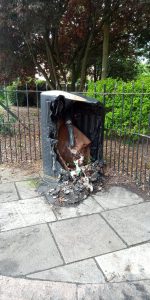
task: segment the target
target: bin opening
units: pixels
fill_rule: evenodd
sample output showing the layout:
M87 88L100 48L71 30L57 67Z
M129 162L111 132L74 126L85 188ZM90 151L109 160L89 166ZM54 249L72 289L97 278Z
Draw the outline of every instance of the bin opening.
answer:
M58 143L56 145L55 150L57 154L58 160L64 169L69 171L74 170L75 170L77 165L85 165L89 163L90 163L90 148L91 142L77 127L73 125L72 119L68 119L67 121L63 119L59 121L57 125L58 129L57 134Z
M76 101L65 99L65 97L60 95L54 100L50 102L49 113L49 117L51 120L51 124L49 132L49 136L51 143L52 150L58 155L54 155L54 159L57 159L63 168L68 171L76 168L76 164L85 165L96 160L100 160L102 155L102 150L101 146L102 140L102 131L101 106L98 105L98 103L91 103ZM53 168L55 163L53 162Z
M81 113L81 108L79 103L73 103L72 101L66 100L63 96L59 96L56 100L52 101L50 107L51 119L54 124L55 128L55 135L53 129L49 136L51 138L55 138L54 150L57 155L56 157L63 168L68 171L75 170L78 166L83 165L90 163L91 159L90 149L92 141L77 127L77 120ZM94 136L94 131L93 134Z

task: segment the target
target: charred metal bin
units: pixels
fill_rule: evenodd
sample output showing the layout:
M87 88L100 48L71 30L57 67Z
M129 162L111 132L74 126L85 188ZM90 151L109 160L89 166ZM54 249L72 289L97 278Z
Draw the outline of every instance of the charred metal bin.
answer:
M77 153L77 149L82 150L82 156L90 157L91 162L102 161L103 157L104 120L105 116L103 104L96 100L82 95L56 90L52 91L41 92L41 118L42 140L42 148L43 168L44 176L45 178L54 177L58 177L63 167L68 165L67 161L70 154L69 149L75 150Z

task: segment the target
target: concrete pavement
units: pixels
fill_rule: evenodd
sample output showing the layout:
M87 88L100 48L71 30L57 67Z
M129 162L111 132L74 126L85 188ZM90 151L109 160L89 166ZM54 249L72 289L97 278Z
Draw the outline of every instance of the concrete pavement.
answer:
M48 202L44 194L40 195L37 191L39 179L30 179L22 178L20 182L17 177L17 181L6 182L1 179L0 189L0 300L53 299L57 300L64 299L88 299L92 300L101 299L150 299L150 200L145 201L142 197L130 191L126 188L114 186L105 191L100 192L76 206L64 207L56 207Z

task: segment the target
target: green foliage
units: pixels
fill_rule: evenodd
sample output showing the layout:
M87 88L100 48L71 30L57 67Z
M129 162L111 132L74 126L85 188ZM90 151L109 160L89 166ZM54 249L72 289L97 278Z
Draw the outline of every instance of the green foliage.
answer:
M110 54L109 61L108 76L117 79L115 78L119 78L123 80L124 81L130 80L134 80L137 76L139 71L138 66L138 61L136 57L131 54L127 56L127 55L122 56L124 55L121 52L120 54L120 49L117 49L117 51Z
M45 80L37 79L36 78L35 83L38 88L38 90L44 91L46 87L46 81Z
M138 66L138 78L139 80L141 77L142 81L144 77L150 76L150 64L144 64L140 63Z
M89 82L88 87L88 96L95 97L100 101L105 104L106 109L105 126L108 130L109 133L114 131L118 135L138 133L145 134L149 134L149 125L150 101L150 83L150 76L143 76L138 79L134 82L128 82L126 83L121 80L116 80L109 78L105 80L97 81L96 84L92 82Z
M36 80L29 77L27 81L25 82L23 82L19 80L14 81L9 85L6 88L7 98L8 102L14 105L25 106L27 105L27 98L28 96L28 101L30 106L33 106L37 104L37 95L38 97L38 102L39 100L39 93L36 91L40 91L45 90L46 86L46 82L43 80Z
M8 99L8 95L7 90L3 90L5 89L1 87L0 90L0 103L1 103L8 106L12 104L13 103L9 100L11 99Z
M15 119L11 117L9 120L9 122L6 122L5 119L3 112L0 111L0 134L5 135L10 135L12 136L14 131L13 130L12 124L16 122L16 120Z
M9 102L7 103L14 104L16 101L16 91L17 87L14 81L12 84L12 85L7 86L6 89L5 96L6 94L5 101L6 104L6 100L7 101ZM7 96L7 100L6 99Z
M4 96L4 92L0 89L0 102L3 102L5 98Z

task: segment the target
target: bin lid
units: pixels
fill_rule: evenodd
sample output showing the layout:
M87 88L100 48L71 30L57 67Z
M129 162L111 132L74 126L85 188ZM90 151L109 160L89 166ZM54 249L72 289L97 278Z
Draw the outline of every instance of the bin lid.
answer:
M83 95L81 94L83 93L76 93L74 92L70 93L65 91L57 90L50 90L52 91L48 91L42 92L42 95L47 96L56 97L60 96L64 96L66 99L75 101L79 101L84 102L91 103L95 104L99 102L97 99L88 97Z

